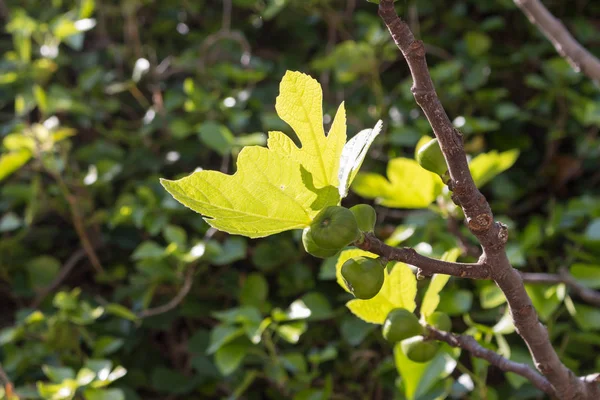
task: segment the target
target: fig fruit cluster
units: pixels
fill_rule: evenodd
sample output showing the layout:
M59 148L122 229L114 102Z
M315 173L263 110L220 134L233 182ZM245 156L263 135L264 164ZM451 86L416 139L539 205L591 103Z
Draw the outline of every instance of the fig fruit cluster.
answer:
M347 246L360 238L363 233L370 232L374 230L376 219L376 213L372 206L364 204L359 204L349 209L339 206L330 206L320 211L313 220L310 226L303 231L302 240L304 247L308 253L316 257L323 258L331 257Z
M415 314L405 309L397 308L389 312L383 325L382 330L383 337L392 344L399 343L404 354L412 361L420 363L428 362L434 358L439 349L439 344L426 337L426 329L419 321ZM451 321L447 314L440 312L434 312L426 319L425 323L443 331L449 331L451 328Z

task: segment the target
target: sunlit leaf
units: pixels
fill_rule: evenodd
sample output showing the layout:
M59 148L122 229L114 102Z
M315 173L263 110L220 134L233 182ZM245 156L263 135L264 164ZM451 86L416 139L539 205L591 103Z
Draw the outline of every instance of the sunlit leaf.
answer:
M448 281L451 276L447 275L435 274L431 279L431 280L421 305L420 313L423 319L425 319L435 311L439 303L440 299L439 294ZM460 250L456 248L448 251L442 256L442 260L451 262L455 262L460 254Z
M372 173L359 173L352 185L352 190L363 197L375 199L379 203L387 207L396 208L424 208L429 206L441 192L443 183L437 175L424 169L414 160L406 158L395 158L388 163L387 172L387 179L380 175Z
M286 155L300 163L313 176L314 184L318 189L327 186L338 187L338 173L342 151L346 140L346 118L344 104L340 105L328 135L325 136L323 124L322 99L322 92L320 84L309 76L299 72L288 71L284 76L280 85L280 94L276 100L276 110L280 118L291 126L301 142L301 148L297 147L289 137L280 132L269 132L268 147L282 155Z
M487 153L483 153L474 158L469 165L470 170L477 187L480 188L490 181L496 176L508 169L515 163L519 155L519 150L511 150L500 153L494 150Z

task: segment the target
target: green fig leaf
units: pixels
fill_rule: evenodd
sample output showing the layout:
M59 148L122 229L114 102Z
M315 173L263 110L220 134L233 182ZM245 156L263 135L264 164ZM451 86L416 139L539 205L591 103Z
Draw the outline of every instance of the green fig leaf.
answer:
M233 175L228 175L215 171L200 171L176 181L161 179L161 183L172 196L184 205L206 216L205 221L215 228L229 233L247 236L252 238L261 237L292 229L301 229L309 226L313 217L318 211L311 208L318 196L304 185L299 164L268 149L256 146L250 146L244 148L239 154L237 162L237 172Z
M298 72L287 71L280 84L280 94L276 100L276 110L280 118L291 126L301 142L302 147L298 148L290 138L281 132L269 132L268 147L279 154L284 155L300 163L313 177L315 187L320 188L327 186L338 187L338 173L342 151L346 140L346 119L344 103L340 105L328 135L325 136L323 124L322 99L322 90L320 85L317 81L305 74Z
M262 237L288 230L307 228L314 217L322 209L339 203L337 172L346 137L346 120L343 102L340 106L328 135L325 136L322 120L322 90L317 81L302 73L288 71L282 80L276 106L279 116L291 126L302 143L299 149L289 137L280 132L269 132L268 147L248 146L241 150L237 162L237 171L233 176L214 171L199 171L176 181L162 179L161 183L174 198L189 208L205 216L207 223L219 230L253 238Z

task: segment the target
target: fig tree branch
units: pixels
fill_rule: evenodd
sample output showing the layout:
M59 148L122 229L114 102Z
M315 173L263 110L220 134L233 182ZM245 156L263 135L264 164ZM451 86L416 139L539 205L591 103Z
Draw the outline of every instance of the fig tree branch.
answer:
M552 44L558 53L569 62L574 69L583 73L593 80L600 82L600 60L593 55L574 39L561 21L553 16L540 0L514 0L515 3L527 17L531 23L537 27L546 37Z
M591 289L581 284L564 268L561 268L558 274L536 273L526 273L528 272L521 273L523 279L526 283L543 284L554 284L563 283L574 293L583 300L589 303L600 307L600 292Z
M188 266L184 276L183 284L177 294L168 302L160 306L154 308L148 309L141 311L138 315L139 318L146 318L162 314L172 310L180 304L185 298L189 292L192 286L194 274L196 269L194 265L190 265L192 266Z
M402 53L408 64L413 80L412 92L417 103L422 109L430 124L439 143L447 163L450 176L449 189L453 192L452 200L461 207L466 218L468 228L476 237L481 245L483 251L478 264L489 270L490 276L505 295L517 331L526 343L537 369L551 382L559 398L567 400L600 398L600 389L594 384L589 384L581 380L561 362L550 341L547 329L540 323L534 307L525 289L520 273L511 266L504 248L508 238L508 230L506 226L494 220L490 206L486 199L477 188L470 173L464 149L462 135L451 123L436 93L426 62L424 45L420 40L416 40L408 25L397 16L392 0L380 0L379 14L387 27L395 43Z
M527 364L519 363L509 360L497 353L480 345L472 336L466 335L459 335L448 332L441 331L428 325L428 337L448 343L450 346L463 349L469 351L473 356L484 359L496 367L506 372L512 372L521 376L527 379L536 387L540 390L550 395L555 395L553 386L547 379Z
M370 233L364 236L364 241L354 244L359 248L379 255L391 261L396 261L403 262L417 267L422 271L422 275L426 275L430 276L437 273L460 277L475 279L491 279L490 269L485 265L477 263L467 263L449 262L431 258L422 255L418 253L413 249L408 247L397 248L387 245Z

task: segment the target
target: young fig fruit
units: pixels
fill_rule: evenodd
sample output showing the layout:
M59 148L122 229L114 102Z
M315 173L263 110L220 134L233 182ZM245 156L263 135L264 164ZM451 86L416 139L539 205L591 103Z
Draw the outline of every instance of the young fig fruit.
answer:
M346 208L339 206L330 206L320 211L314 219L310 226L311 234L313 240L316 245L324 249L335 249L337 252L360 237L360 232L354 214Z
M401 345L402 350L409 360L419 363L424 363L429 361L433 359L438 351L439 345L435 342L429 341L425 341L423 336L417 336L402 340Z
M448 182L449 178L447 165L439 144L437 138L432 139L432 140L420 147L416 155L416 160L423 168L439 175L446 184Z
M356 298L365 300L375 297L379 292L383 284L385 278L384 265L377 259L360 256L347 260L342 266L341 273L346 285Z
M302 239L303 244L306 251L310 254L315 257L322 258L326 258L334 256L340 250L336 249L325 249L316 245L312 237L311 228L307 228L303 230Z
M366 204L359 204L354 206L349 209L354 215L357 222L358 227L361 232L373 232L375 225L377 217L375 209L371 206Z
M452 323L450 317L446 314L442 312L436 311L429 316L426 320L427 324L428 324L439 330L444 331L450 331L452 327Z
M391 343L396 343L408 338L423 334L423 328L418 319L413 313L405 309L397 308L389 312L382 327L382 332L385 339Z

